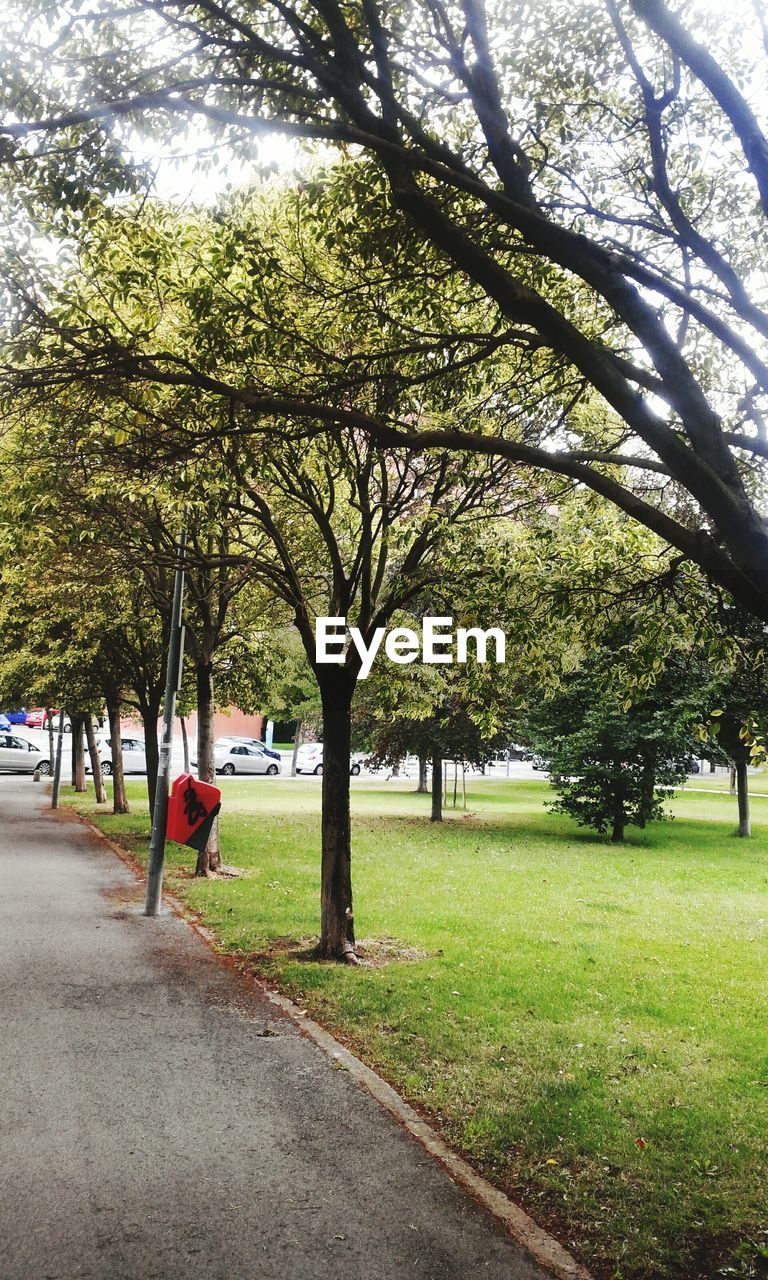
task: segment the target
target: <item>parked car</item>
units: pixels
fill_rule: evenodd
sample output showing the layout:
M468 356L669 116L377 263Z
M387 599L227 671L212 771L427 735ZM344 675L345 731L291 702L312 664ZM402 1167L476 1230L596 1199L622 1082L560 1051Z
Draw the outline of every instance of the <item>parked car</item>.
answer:
M550 767L550 762L540 755L534 754L531 761L532 768L537 771L549 771Z
M296 773L311 773L320 776L323 772L323 743L305 743L298 747L296 759ZM355 777L361 773L362 759L359 755L351 755L350 760L350 774Z
M58 730L59 726L60 716L60 712L56 712L51 716L50 727L55 730ZM71 723L68 716L65 714L63 731L67 733L71 732ZM44 718L43 723L41 727L45 729L49 727L47 718Z
M47 754L28 740L13 733L3 732L0 735L0 771L18 773L32 773L38 768L41 775L50 775L50 761Z
M45 708L34 707L28 710L26 714L25 723L26 727L31 728L43 728L46 717L46 712Z
M281 772L280 761L276 760L264 750L244 743L236 742L224 742L214 747L214 757L216 772L226 776L238 774L263 774L274 776ZM194 766L198 762L193 761Z
M121 735L121 742L123 766L124 773L147 773L145 743L140 739ZM102 775L109 776L113 773L112 748L112 737L98 734L96 740L100 755ZM90 772L90 762L86 760L86 771Z
M26 725L27 709L22 707L23 708L12 710L8 710L3 713L8 721L12 725Z
M276 761L280 765L281 758L280 753L267 748L257 739L235 736L222 736L214 741L214 754L217 749L237 745L246 746L270 760ZM197 768L198 763L196 749L194 747L190 761L192 767Z
M264 743L254 738L243 736L223 736L216 740L214 746L224 745L228 743L239 743L250 746L260 750L269 757L281 762L281 757L280 752L272 748L267 747Z

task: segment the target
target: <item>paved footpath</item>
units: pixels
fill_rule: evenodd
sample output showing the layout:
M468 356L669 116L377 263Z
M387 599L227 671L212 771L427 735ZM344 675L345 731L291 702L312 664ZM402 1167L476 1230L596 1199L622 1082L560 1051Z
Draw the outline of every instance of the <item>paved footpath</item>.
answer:
M187 923L168 914L151 921L142 915L142 895L130 870L79 823L44 808L48 791L25 777L0 779L0 1071L0 1277L4 1280L152 1280L473 1280L547 1280L548 1276L364 1090L301 1033L293 1021L216 957Z

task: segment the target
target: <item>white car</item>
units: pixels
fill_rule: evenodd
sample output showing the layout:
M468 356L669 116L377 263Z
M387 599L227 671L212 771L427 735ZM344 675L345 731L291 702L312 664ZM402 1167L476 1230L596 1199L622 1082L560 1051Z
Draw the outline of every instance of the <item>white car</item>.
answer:
M253 748L280 763L281 758L280 753L273 748L268 747L259 740L251 737L236 735L230 736L222 736L215 741L214 747L218 747L226 745L242 744Z
M50 722L50 728L55 731L58 731L61 716L57 713L52 716ZM69 718L65 713L63 730L65 734L71 732L71 723ZM47 732L49 728L48 718L44 718L41 727Z
M299 746L296 758L296 773L311 773L320 776L323 772L323 743L307 743ZM357 777L361 772L361 759L353 756L350 759L350 774Z
M145 743L140 739L121 735L122 756L124 773L147 773ZM112 752L112 737L99 735L96 740L101 760L101 768L103 776L109 776L113 773ZM90 763L86 762L86 770L90 773Z
M25 738L12 733L0 732L0 772L33 773L38 768L41 775L50 775L50 760L47 753L42 750Z
M281 772L280 762L258 747L241 741L224 741L214 747L214 759L216 772L226 776L238 774L265 774L273 777Z

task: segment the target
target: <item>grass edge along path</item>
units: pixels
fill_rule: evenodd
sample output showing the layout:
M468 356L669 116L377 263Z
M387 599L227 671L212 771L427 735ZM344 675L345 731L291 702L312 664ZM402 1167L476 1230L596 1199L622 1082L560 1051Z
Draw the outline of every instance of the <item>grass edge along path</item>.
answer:
M356 970L310 962L303 953L317 926L317 786L313 783L267 785L250 779L225 787L223 822L224 858L245 870L239 880L190 880L190 853L169 845L167 886L210 928L224 949L289 995L389 1082L480 1170L556 1234L583 1263L604 1276L634 1278L764 1275L768 1227L768 1047L765 1029L765 963L768 951L768 802L755 802L756 838L735 840L731 797L699 794L676 798L677 820L638 833L618 851L542 810L546 783L479 783L472 786L469 816L451 814L443 827L431 827L410 784L354 788L356 912L372 965ZM79 796L75 806L141 860L148 835L147 813L115 819Z

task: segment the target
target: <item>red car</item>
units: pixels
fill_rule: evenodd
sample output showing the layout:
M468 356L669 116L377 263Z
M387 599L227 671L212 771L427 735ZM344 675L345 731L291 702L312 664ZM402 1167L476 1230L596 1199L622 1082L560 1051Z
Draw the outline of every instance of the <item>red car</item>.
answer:
M41 728L45 727L46 719L46 708L32 708L27 711L25 723L27 727L34 728Z

